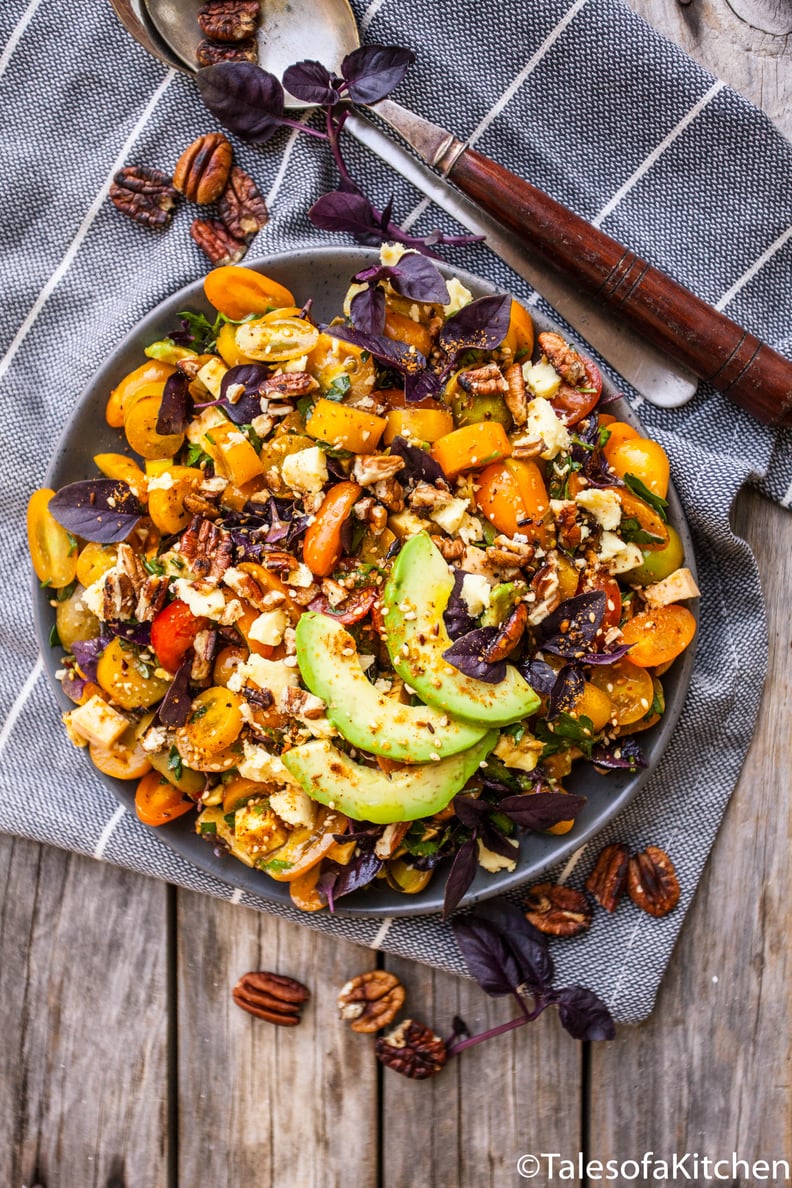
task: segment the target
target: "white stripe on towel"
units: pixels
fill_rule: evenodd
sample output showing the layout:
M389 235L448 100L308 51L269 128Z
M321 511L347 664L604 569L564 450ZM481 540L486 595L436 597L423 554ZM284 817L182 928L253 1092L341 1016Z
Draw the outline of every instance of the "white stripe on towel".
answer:
M0 733L0 755L1 757L16 723L43 670L43 659L39 657L27 678L10 710L7 718Z

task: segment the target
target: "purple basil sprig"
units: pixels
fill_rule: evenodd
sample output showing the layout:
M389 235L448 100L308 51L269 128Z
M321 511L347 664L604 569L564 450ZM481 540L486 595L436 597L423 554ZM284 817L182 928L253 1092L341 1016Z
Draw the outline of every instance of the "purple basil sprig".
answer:
M261 413L261 395L259 389L261 384L269 376L269 369L262 363L250 363L233 366L222 376L219 403L232 421L237 424L248 424ZM229 400L229 388L237 385L242 386L245 390L234 403Z
M350 342L371 354L381 364L403 376L405 385L405 396L408 401L416 401L438 394L442 385L439 377L427 367L427 361L420 352L412 350L405 344L380 335L369 334L353 327L337 325L328 325L321 328L333 336Z
M629 736L597 744L591 749L591 759L597 768L612 770L624 769L634 772L638 769L647 767L647 761L640 746L633 737Z
M507 668L505 660L491 662L484 659L484 654L499 633L497 627L484 627L475 629L460 637L453 642L452 646L443 652L443 658L467 676L492 684L497 684L504 680Z
M81 671L88 680L95 683L97 679L97 668L98 660L112 638L107 634L103 634L92 639L81 641L74 641L71 650Z
M49 502L49 510L55 519L68 531L88 541L105 544L116 543L126 539L139 521L143 513L143 508L129 486L121 480L104 478L74 482L62 488Z
M189 694L189 683L193 660L191 652L178 669L160 705L158 712L158 718L163 725L176 728L185 725L191 704L191 698Z
M398 436L392 440L390 447L390 454L401 457L405 462L405 467L399 474L399 480L416 482L423 481L433 485L440 483L444 488L448 488L448 482L440 466L431 456L428 451L410 443L404 437Z
M496 899L478 907L468 917L454 921L452 926L455 939L471 974L488 995L495 997L513 996L521 1010L517 1018L477 1035L470 1035L462 1020L455 1021L454 1032L447 1045L448 1055L456 1055L468 1048L533 1021L550 1006L557 1006L561 1023L574 1038L581 1040L607 1040L615 1037L615 1026L608 1008L593 991L577 985L561 989L553 987L554 969L547 938L530 924L517 906L503 899Z
M465 579L468 575L464 570L456 569L454 577L454 585L447 604L443 614L444 623L449 636L454 641L473 631L476 627L477 620L470 615L467 604L461 596L462 587Z
M452 359L466 349L493 350L502 343L508 331L511 313L511 299L508 294L482 297L470 302L446 320L439 333L438 343Z
M565 658L583 660L592 649L595 638L601 626L606 607L606 595L601 589L576 595L563 601L554 612L543 621L538 632L540 649Z
M169 376L165 383L156 425L156 432L161 435L179 434L184 432L189 421L190 412L189 383L187 376L181 372L177 371Z

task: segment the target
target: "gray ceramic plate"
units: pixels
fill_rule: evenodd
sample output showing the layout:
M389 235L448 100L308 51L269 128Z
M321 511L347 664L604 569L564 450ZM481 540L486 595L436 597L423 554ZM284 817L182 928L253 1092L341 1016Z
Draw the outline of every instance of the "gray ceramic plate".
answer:
M667 710L659 725L641 736L649 767L635 775L618 771L602 776L580 764L564 784L570 790L589 798L572 831L563 836L531 835L523 838L517 870L491 875L481 871L464 903L469 904L538 878L547 868L565 859L626 806L657 766L681 712L695 658L690 647L664 678ZM204 299L202 281L198 281L163 302L120 344L78 402L47 474L46 485L56 489L70 482L96 475L91 456L102 451L129 452L122 432L108 428L103 413L109 390L143 360L143 346L165 335L175 325L177 312L186 309L215 313ZM361 248L325 248L296 251L249 264L289 287L299 304L313 297L312 313L318 320L327 320L339 312L351 275L373 261L373 252ZM289 903L288 887L228 857L216 857L210 845L195 834L191 815L159 830L159 837L199 868L229 884L257 894L270 901ZM356 915L415 915L438 911L442 904L446 868L441 867L425 891L417 896L401 895L380 884L341 901L338 912ZM63 654L47 644L54 616L45 593L35 586L36 634L58 702L66 709L71 706L54 675ZM670 519L681 535L688 565L694 569L692 543L679 500L673 490L669 493ZM99 775L123 804L132 810L135 784ZM478 296L495 291L492 286L458 269L441 268L448 275L457 275ZM608 406L619 418L640 424L624 401ZM552 324L536 316L538 329L554 329ZM606 396L613 396L613 388L605 381Z

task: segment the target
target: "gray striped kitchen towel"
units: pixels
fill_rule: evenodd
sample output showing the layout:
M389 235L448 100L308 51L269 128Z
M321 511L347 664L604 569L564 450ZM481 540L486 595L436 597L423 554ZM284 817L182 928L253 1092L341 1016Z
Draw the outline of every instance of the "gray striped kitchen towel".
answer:
M118 805L87 762L66 740L34 641L23 525L26 497L41 482L56 442L79 394L110 351L147 310L205 271L205 262L187 234L191 215L182 208L168 233L158 236L126 222L106 200L110 179L123 163L153 163L171 170L184 145L213 126L191 82L148 57L127 35L106 1L67 6L59 0L6 0L0 7L0 138L3 272L0 379L4 546L9 575L0 595L0 828L109 861L457 972L465 972L447 928L435 917L391 921L302 915L232 888L192 867ZM792 352L792 184L792 151L763 115L688 59L617 0L544 0L543 4L450 0L352 0L366 40L409 45L418 60L396 97L532 180L780 349ZM621 836L637 848L652 841L669 850L682 877L681 907L662 921L641 920L631 904L556 952L561 975L595 988L622 1022L647 1016L751 737L765 670L766 630L759 582L750 550L729 531L729 509L740 486L750 480L783 504L792 496L790 436L763 429L711 391L704 390L677 412L641 405L641 417L664 444L695 537L703 598L695 676L681 721L657 772L602 841ZM273 216L252 247L255 255L330 241L312 227L305 213L312 200L334 185L332 164L315 141L285 133L261 150L237 145L239 160L258 180ZM380 207L393 193L396 215L422 232L455 224L366 150L351 142L349 160ZM456 253L452 260L528 300L525 283L481 245ZM582 880L592 860L584 853L570 879ZM696 812L692 822L690 792L694 771Z

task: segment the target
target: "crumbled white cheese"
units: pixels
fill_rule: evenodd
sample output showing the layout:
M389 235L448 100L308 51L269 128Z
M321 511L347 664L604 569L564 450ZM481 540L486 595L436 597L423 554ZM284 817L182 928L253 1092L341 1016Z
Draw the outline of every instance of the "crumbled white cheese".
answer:
M515 851L515 858L511 859L491 851L478 838L477 842L478 850L478 863L486 870L491 873L496 873L501 870L513 871L516 867L516 859L519 845L511 839L506 839Z
M380 259L383 266L388 267L395 267L407 250L405 245L398 243L382 243L380 250Z
M282 641L284 632L288 621L284 610L273 610L261 614L253 622L248 630L249 638L264 645L276 646Z
M552 460L560 453L569 449L570 443L569 433L556 414L549 400L539 396L528 403L526 412L525 435L532 439L541 439L545 447L540 456L546 460Z
M375 657L374 655L362 653L358 657L360 665L364 672L368 670L375 662Z
M156 490L169 490L175 486L176 481L170 471L165 471L162 474L148 477L147 482L147 488L149 493Z
M581 491L575 496L575 502L596 519L602 528L608 531L615 531L619 526L621 519L621 502L617 492L611 489L588 488Z
M469 614L476 619L490 604L491 587L486 577L478 574L466 573L460 591L460 596L467 607Z
M273 755L263 746L244 740L243 745L243 757L237 766L239 774L244 778L263 783L274 783L280 787L286 787L299 786L286 768L279 756Z
M292 490L299 492L315 493L321 490L329 478L325 453L319 446L307 448L285 457L282 464L282 478Z
M483 539L483 528L480 519L477 517L466 513L459 526L458 535L467 546Z
M443 308L446 318L450 317L472 301L473 297L471 291L464 286L458 278L454 277L447 281L447 287L449 295L449 301Z
M549 399L556 395L561 385L562 378L559 374L546 359L542 358L539 362L533 364L527 363L523 365L523 375L526 383L531 392L537 397Z
M316 816L316 803L298 786L290 786L282 790L270 795L270 806L277 815L288 824L297 827L301 826L312 827Z
M88 742L103 748L110 748L130 726L129 720L117 711L99 696L94 694L84 705L80 706L65 716L71 731Z
M536 767L543 752L543 743L527 733L518 742L506 734L502 734L493 752L507 767L514 768L526 772L532 772Z
M109 571L106 571L102 576L84 590L82 594L82 603L90 612L100 619L103 617L103 606L104 602L103 593L106 578Z
M643 596L650 607L661 607L699 596L700 592L691 572L688 568L680 568L661 581L650 585L644 588Z
M388 519L388 526L395 535L401 539L406 539L418 534L429 526L429 522L406 508L400 512L391 514Z
M152 727L147 732L141 742L142 749L147 753L155 753L161 750L165 747L167 740L167 733L163 728L157 727Z
M186 434L188 440L205 450L206 444L203 437L214 428L229 423L223 413L216 407L208 407L192 418L187 427Z
M466 499L452 498L445 504L430 512L430 519L440 526L445 532L452 536L457 534L468 513L468 504Z
M229 678L227 684L229 689L234 692L239 692L245 683L249 682L260 688L269 690L277 703L288 687L298 687L299 679L296 669L285 666L281 661L272 661L253 653L243 662Z
M598 558L611 574L625 573L643 563L643 554L641 550L636 544L624 542L620 537L609 531L603 531L600 540Z
M194 615L218 620L223 614L225 607L225 596L219 588L203 588L184 578L178 578L173 583L172 587L178 598L185 603Z
M266 413L263 413L253 418L250 423L252 428L257 435L263 439L268 436L274 425L274 419ZM265 495L269 496L268 491Z

